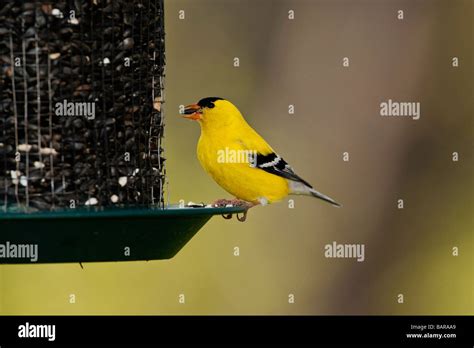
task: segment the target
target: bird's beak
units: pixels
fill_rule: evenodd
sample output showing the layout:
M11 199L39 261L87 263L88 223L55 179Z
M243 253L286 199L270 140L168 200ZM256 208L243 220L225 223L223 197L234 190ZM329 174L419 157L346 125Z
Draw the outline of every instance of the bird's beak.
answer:
M191 105L186 106L183 113L184 114L183 117L188 119L195 120L200 120L202 119L202 115L201 108L199 105L195 104L191 104Z

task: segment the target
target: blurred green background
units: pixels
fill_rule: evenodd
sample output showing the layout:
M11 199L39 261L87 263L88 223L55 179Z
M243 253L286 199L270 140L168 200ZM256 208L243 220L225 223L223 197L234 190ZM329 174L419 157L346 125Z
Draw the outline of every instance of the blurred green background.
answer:
M209 202L229 196L206 175L197 161L195 149L199 134L199 126L178 116L178 105L192 103L206 96L221 96L234 102L250 122L305 180L345 205L340 210L312 198L296 197L294 210L286 202L252 209L245 224L216 217L207 224L173 260L163 261L90 264L44 265L0 266L0 314L474 314L473 283L473 112L472 1L334 1L166 0L167 58L166 85L166 151L170 201ZM379 103L388 100L421 102L421 120L379 117ZM328 259L323 256L325 243L365 243L365 262L350 259ZM451 57L459 57L460 67L452 68ZM403 211L396 208L399 197L406 201ZM351 59L349 68L342 67L343 56ZM288 115L288 104L295 105L295 115ZM459 152L459 162L451 161L453 151ZM178 294L185 294L186 304L178 303ZM288 10L295 10L295 20L288 20ZM404 304L397 303L397 294L404 294ZM459 247L459 256L452 256L452 247ZM288 294L295 295L295 304L288 303ZM404 10L404 20L396 19L399 10ZM348 152L351 160L343 162L342 153ZM185 20L178 19L180 9L185 11ZM232 65L235 57L240 58L240 67ZM234 256L234 247L240 247L240 256ZM76 303L69 303L73 293Z

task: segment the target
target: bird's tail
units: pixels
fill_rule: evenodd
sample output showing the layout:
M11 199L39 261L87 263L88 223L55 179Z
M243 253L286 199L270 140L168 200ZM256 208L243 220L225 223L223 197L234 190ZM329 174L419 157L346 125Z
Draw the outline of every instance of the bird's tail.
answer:
M337 207L341 207L341 205L331 198L311 188L309 191L312 196L318 198L327 202Z
M338 207L341 207L341 205L331 198L317 191L311 187L308 186L301 182L291 181L289 181L290 191L291 194L302 195L306 195L318 198L331 204Z

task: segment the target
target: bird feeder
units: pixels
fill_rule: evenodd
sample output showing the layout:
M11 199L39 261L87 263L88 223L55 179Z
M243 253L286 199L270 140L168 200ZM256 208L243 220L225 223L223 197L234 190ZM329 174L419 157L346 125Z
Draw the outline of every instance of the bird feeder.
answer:
M163 0L85 0L37 1L4 0L0 9L0 244L37 244L39 252L38 262L79 262L165 259L174 256L213 215L242 212L239 207L171 207L165 202L164 195L166 181L162 142L164 127L163 121L165 48ZM0 258L0 263L25 263L25 258Z

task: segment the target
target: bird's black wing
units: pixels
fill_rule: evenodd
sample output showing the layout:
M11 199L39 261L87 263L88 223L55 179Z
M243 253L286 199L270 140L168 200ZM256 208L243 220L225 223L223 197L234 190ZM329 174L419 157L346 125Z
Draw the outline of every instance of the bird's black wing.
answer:
M272 153L265 155L258 153L253 160L254 166L263 170L269 173L282 177L293 181L300 182L311 188L311 185L296 174L288 163L276 153Z

